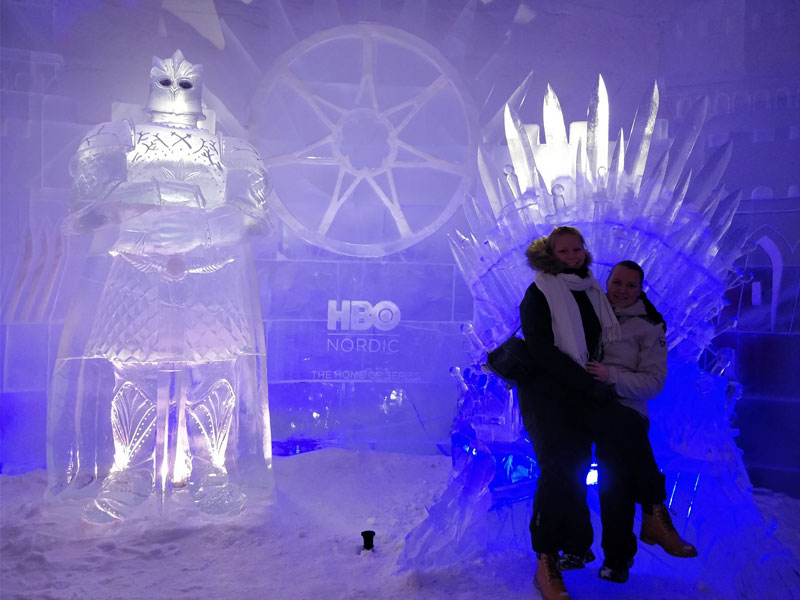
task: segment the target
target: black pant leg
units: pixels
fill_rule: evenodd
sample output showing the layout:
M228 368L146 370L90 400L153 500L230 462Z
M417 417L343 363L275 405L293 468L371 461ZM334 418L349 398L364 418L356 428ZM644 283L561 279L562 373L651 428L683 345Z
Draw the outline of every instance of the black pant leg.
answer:
M645 417L633 409L615 402L596 410L592 420L592 428L598 462L598 480L601 509L601 521L603 526L602 545L607 559L625 564L636 552L636 539L633 533L633 522L636 502L647 505L661 503L666 499L665 478L658 468L648 436L649 422Z
M637 459L635 466L636 476L635 480L634 497L636 502L646 506L663 503L666 499L665 477L658 467L649 438L649 421L642 415L633 409L623 407L633 414L629 422L631 437L631 451Z
M560 551L583 553L591 547L593 536L589 511L586 501L586 487L585 480L591 461L591 440L586 422L586 415L560 398L548 396L534 396L535 390L519 388L520 403L526 428L532 441L539 471L536 494L533 503L533 513L530 526L533 551L554 554Z
M562 525L563 539L560 549L564 552L576 555L583 555L590 549L593 541L593 532L587 498L587 489L586 478L590 468L592 460L590 439L583 431L575 432L573 452L564 466L564 474L568 483L556 500L564 503L560 508L563 512Z
M627 447L617 436L619 423L617 411L613 409L605 409L594 424L600 428L595 438L595 454L598 464L598 489L600 502L602 530L601 543L606 561L611 565L624 566L635 555L637 544L633 529L635 510L634 492L635 480L634 463Z

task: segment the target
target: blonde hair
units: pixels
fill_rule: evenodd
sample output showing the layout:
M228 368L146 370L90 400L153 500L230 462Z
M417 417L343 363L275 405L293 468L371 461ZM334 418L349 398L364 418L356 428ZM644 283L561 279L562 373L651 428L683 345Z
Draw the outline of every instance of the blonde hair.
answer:
M554 228L552 232L547 236L543 236L533 240L526 250L526 255L529 264L534 270L541 271L552 274L556 274L564 270L564 265L555 257L554 248L556 241L561 237L568 235L574 235L578 237L585 251L585 257L584 266L588 268L593 263L593 258L590 252L586 249L585 239L577 228L569 226L560 226Z
M577 228L570 226L559 226L554 228L552 232L547 237L546 250L550 255L554 255L554 247L557 240L562 237L568 235L573 235L579 238L584 249L585 250L586 243L584 238Z

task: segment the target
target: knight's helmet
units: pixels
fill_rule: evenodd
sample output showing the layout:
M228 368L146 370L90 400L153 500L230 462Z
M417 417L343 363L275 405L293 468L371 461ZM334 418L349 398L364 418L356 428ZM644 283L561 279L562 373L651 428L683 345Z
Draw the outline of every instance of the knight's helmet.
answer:
M202 109L202 65L194 65L186 61L181 51L177 49L172 57L165 59L153 58L149 99L145 110L150 113L154 120L169 120L169 115L175 115L180 122L192 119L196 121L205 119Z

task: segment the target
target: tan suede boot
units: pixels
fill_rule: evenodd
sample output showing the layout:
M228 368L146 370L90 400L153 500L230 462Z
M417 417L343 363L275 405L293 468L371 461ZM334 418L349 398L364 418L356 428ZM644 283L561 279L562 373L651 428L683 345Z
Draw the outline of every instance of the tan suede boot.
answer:
M540 592L544 600L570 600L570 597L565 587L561 573L558 569L557 564L558 555L554 554L540 554L538 560L537 569L534 580L534 585Z
M642 515L642 525L639 538L646 544L650 545L659 544L669 555L682 558L694 557L698 555L696 548L689 542L680 537L672 522L669 510L664 504L652 505L652 514L648 514L643 508Z

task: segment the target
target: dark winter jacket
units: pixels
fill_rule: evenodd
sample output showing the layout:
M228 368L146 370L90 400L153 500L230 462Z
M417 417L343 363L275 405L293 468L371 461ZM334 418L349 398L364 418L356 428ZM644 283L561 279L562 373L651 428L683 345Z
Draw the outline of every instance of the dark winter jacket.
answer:
M531 283L520 305L520 314L522 330L530 356L529 376L520 386L520 407L525 419L526 404L544 397L572 403L577 407L586 406L590 403L612 398L610 386L597 382L584 368L555 346L551 313L547 300L536 284ZM599 359L601 328L599 320L586 293L582 291L572 291L580 311L587 345L593 359ZM582 277L588 276L588 264L592 261L588 252L586 264L577 271L565 270L562 264L545 251L545 244L542 239L533 242L526 253L530 264L533 268L554 275L563 272L576 274Z

